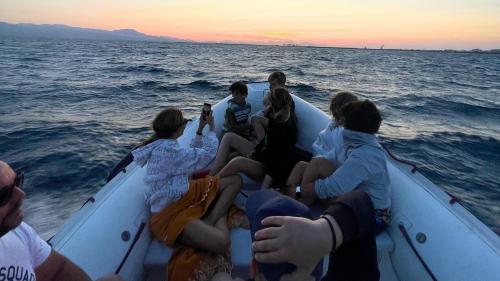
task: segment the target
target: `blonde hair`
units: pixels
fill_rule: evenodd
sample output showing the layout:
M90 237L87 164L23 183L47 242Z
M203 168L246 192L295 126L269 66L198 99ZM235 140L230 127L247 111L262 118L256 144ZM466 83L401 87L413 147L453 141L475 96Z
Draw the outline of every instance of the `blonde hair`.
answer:
M288 91L288 90L282 87L276 87L269 95L269 102L271 107L273 111L272 114L272 118L279 123L284 122L288 120L293 110L292 105L293 101L291 96Z

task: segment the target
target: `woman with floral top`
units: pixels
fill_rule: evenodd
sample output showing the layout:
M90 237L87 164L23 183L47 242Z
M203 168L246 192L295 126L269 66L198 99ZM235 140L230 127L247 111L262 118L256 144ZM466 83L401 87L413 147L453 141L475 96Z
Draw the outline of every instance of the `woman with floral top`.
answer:
M218 272L230 273L231 265L227 255L230 243L228 229L226 221L228 211L242 184L241 179L238 175L222 178L215 176L207 176L196 180L190 176L195 172L205 168L215 157L218 145L218 140L214 132L214 119L211 113L207 118L200 118L198 130L189 147L181 146L177 140L183 133L188 121L179 109L170 107L162 111L157 115L152 124L157 140L133 151L134 161L141 166L147 165L145 179L146 189L145 193L146 203L150 206L152 214L149 225L154 237L169 246L176 245L174 254L170 260L167 269L168 280L209 280ZM209 132L203 136L203 128L208 124Z

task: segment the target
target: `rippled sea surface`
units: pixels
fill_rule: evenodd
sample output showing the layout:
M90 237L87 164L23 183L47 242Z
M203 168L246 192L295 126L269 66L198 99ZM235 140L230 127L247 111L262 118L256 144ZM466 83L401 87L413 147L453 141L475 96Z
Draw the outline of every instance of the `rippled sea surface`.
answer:
M24 203L25 220L36 228L44 238L50 237L66 219L103 185L110 169L136 144L150 134L148 126L154 116L164 105L179 106L187 115L196 116L203 101L215 103L228 94L228 86L236 80L265 81L270 71L281 70L286 73L292 91L326 112L330 93L336 89L347 89L376 102L383 114L384 121L380 133L381 140L393 153L416 164L425 176L442 188L458 197L469 210L499 235L500 227L500 55L434 52L236 45L173 43L84 41L72 40L16 40L0 38L0 158L26 174L25 187L27 197Z

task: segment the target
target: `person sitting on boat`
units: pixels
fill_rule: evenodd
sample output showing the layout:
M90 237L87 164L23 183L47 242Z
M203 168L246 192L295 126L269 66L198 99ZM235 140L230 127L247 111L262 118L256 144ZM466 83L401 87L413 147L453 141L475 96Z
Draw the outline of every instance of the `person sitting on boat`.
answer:
M333 95L330 101L330 112L332 116L332 119L324 130L321 131L312 145L312 152L315 157L323 157L328 158L328 153L336 153L333 149L342 149L343 145L343 138L342 134L343 130L343 125L342 107L351 102L359 100L355 95L347 91L340 91ZM305 170L309 163L300 160L295 166L287 180L287 185L286 194L295 198L296 186L300 184ZM316 168L322 170L317 173L324 173L328 172L328 167L322 166Z
M179 144L177 139L182 136L188 120L184 118L182 113L178 108L169 107L160 112L153 121L152 126L158 140L134 150L132 154L136 163L141 166L147 165L146 174L144 180L147 188L145 192L147 204L150 206L152 214L149 225L154 237L169 246L184 245L184 247L177 247L173 256L169 261L167 269L168 280L192 280L196 272L202 272L209 279L218 272L230 273L231 265L227 255L230 243L228 228L226 224L227 213L242 184L241 179L237 174L226 177L210 176L194 179L191 175L207 166L215 157L218 145L218 140L214 131L214 119L211 112L206 118L200 118L197 132L189 147L184 147ZM209 128L208 133L204 135L203 130L207 123Z
M310 163L300 163L304 168L297 168L293 170L288 180L290 186L300 185L302 201L309 205L313 203L317 198L322 199L334 198L355 189L360 189L366 192L372 200L376 210L377 233L383 231L388 224L389 218L389 209L391 204L390 191L390 183L385 154L375 135L378 131L382 120L379 112L374 103L365 99L365 101L356 101L349 103L342 108L342 113L344 117L343 146L333 149L324 157L314 157Z
M225 121L223 127L223 135L227 132L232 132L237 134L247 139L249 138L252 130L251 124L249 124L248 119L251 112L251 105L245 100L248 95L248 90L246 85L243 81L239 81L232 84L229 89L233 98L228 101L228 106L225 113Z
M17 173L6 163L0 160L0 280L15 280L64 281L68 280L83 281L90 281L91 279L83 270L66 257L53 250L36 232L33 228L23 221L23 214L21 208L25 194L22 189L24 177L24 173ZM117 275L111 275L97 280L100 281L118 281L123 280Z
M263 107L264 109L257 112L249 118L256 136L255 143L257 144L264 138L267 126L269 121L265 114L266 108L270 107L269 98L269 94L275 89L279 87L286 88L285 86L286 80L286 76L283 72L279 71L275 71L269 75L268 79L269 87L269 92L264 96L263 101Z
M348 103L359 100L354 94L347 91L339 91L333 95L330 101L330 105L329 109L332 116L332 119L326 128L320 132L316 140L312 145L313 156L326 156L333 149L337 147L342 147L343 143L342 135L343 129L343 117L341 111L342 107Z
M262 183L262 188L267 188L272 184L277 187L284 187L287 178L290 172L297 162L301 160L308 160L300 157L295 146L297 137L297 118L292 107L292 97L285 88L277 87L269 94L270 105L266 111L266 115L269 121L266 130L266 134L262 141L255 147L252 143L235 135L226 134L223 138L212 169L210 173L223 177L237 174L240 172L244 173L254 180ZM248 157L239 156L233 159L221 169L232 149Z
M345 193L332 202L320 218L313 220L302 215L307 208L291 198L278 193L270 194L271 190L254 192L248 197L246 209L250 220L253 244L252 248L259 272L268 280L318 280L318 269L324 256L329 254L329 259L327 275L321 280L328 281L353 280L378 281L380 277L377 259L375 216L374 207L370 198L363 190L356 190Z

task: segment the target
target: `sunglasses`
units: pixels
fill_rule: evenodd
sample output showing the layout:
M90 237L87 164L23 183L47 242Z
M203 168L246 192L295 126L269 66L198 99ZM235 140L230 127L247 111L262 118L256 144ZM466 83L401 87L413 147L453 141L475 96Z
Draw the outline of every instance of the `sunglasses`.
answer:
M2 207L7 204L10 200L12 196L13 192L16 186L17 187L22 188L24 180L24 173L21 172L20 174L16 175L14 182L11 185L0 188L0 207Z

